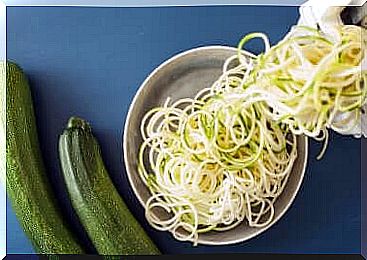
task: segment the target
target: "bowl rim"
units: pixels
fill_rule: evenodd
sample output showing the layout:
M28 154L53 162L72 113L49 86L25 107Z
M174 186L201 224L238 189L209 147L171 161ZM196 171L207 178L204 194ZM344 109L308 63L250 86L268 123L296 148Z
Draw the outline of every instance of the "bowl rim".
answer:
M195 52L205 50L224 50L237 51L237 48L223 45L210 45L208 46L196 47L181 52L168 58L153 70L150 73L140 85L131 102L127 113L123 130L123 141L122 139L123 159L127 177L135 196L145 211L145 204L132 178L132 173L133 169L131 169L127 155L127 150L128 128L130 124L130 119L137 101L151 79L157 73L164 67L173 61L177 59ZM271 227L283 217L293 203L299 191L303 181L307 166L308 156L308 137L304 135L297 135L296 137L304 138L304 159L298 183L294 191L285 207L278 214L267 226L260 228L249 236L221 242L204 240L198 239L198 244L205 245L231 245L247 241L263 233ZM255 55L242 49L242 53L249 56L253 56Z

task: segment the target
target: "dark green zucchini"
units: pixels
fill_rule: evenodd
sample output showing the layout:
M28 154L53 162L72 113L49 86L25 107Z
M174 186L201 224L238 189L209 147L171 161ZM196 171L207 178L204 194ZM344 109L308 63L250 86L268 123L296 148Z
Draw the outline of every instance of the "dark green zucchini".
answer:
M69 119L67 127L59 138L59 156L64 177L72 204L80 220L99 254L106 255L143 255L160 254L159 250L141 226L133 216L115 188L104 165L99 145L92 133L90 125L82 119L75 117Z
M46 174L39 146L35 118L30 90L27 79L20 68L15 63L1 63L1 82L5 83L5 69L6 71L6 181L7 194L11 202L14 211L20 224L38 253L47 254L82 254L83 250L72 233L68 228L60 212ZM2 128L5 132L5 120L2 119ZM5 87L2 83L2 96L4 93ZM4 115L3 106L1 117Z

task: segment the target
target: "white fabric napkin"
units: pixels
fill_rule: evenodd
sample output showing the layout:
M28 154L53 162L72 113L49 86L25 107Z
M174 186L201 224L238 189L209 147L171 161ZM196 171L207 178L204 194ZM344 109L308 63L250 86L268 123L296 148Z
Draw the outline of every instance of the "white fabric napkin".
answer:
M333 40L338 41L339 35L337 31L336 27L343 24L343 22L340 15L344 8L349 5L356 5L361 6L366 3L366 0L309 0L302 4L299 9L300 17L297 25L306 25L315 28L319 28ZM361 114L361 119L359 123L351 130L342 134L351 135L357 137L363 136L367 139L367 105L366 103L362 109L366 112ZM365 57L361 64L361 69L365 71L367 68L367 48L365 48ZM338 119L342 119L346 114L339 113L336 117Z

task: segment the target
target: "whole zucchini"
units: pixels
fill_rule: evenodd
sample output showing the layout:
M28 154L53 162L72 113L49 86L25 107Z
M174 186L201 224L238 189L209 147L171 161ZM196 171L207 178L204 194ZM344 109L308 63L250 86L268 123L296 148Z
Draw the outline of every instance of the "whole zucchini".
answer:
M82 254L83 250L72 233L67 227L59 210L53 193L47 178L39 146L35 118L30 89L26 77L21 70L16 64L3 62L1 65L1 95L3 99L6 90L6 183L7 193L19 222L38 253L47 254ZM1 127L4 134L5 125L4 114L5 104L2 104L1 111L2 122ZM2 182L5 178L5 174L2 167Z
M90 125L82 119L75 117L69 119L67 127L59 138L59 153L61 165L69 194L72 204L80 220L99 254L106 255L143 255L160 254L160 252L131 213L114 186L104 165L99 145L92 133Z

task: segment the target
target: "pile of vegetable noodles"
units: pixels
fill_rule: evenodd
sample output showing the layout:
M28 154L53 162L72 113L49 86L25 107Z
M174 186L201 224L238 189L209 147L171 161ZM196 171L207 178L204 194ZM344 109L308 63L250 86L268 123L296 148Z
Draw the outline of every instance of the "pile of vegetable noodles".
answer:
M153 195L146 204L146 218L156 229L172 231L176 239L197 241L198 233L206 232L210 230L224 230L232 228L246 219L251 226L257 227L266 226L273 218L274 212L273 201L282 192L297 155L296 138L285 125L279 125L266 115L258 104L252 103L241 97L212 96L204 102L203 99L183 99L169 106L168 102L161 108L153 109L145 116L142 129L144 140L139 156L141 176ZM153 213L158 207L172 214L170 219L160 220ZM149 170L145 167L144 158L148 158ZM184 229L188 232L177 232Z
M265 110L272 119L286 123L294 134L304 134L317 140L325 140L325 146L319 157L320 158L325 150L328 136L327 127L342 134L346 134L359 124L361 119L362 107L366 102L366 93L367 71L362 71L361 62L365 55L367 42L366 29L358 26L344 25L339 28L340 34L336 42L329 39L318 30L300 26L296 27L276 46L269 48L269 43L265 35L259 34L253 34L246 37L239 43L239 51L247 41L254 37L263 37L266 48L265 54L259 55L254 63L256 63L242 86L244 92L251 100L255 99L264 101L271 109ZM239 59L243 61L239 52Z
M366 100L366 72L361 72L360 63L364 56L365 39L362 39L363 28L355 26L343 26L339 28L340 36L336 43L315 29L299 26L293 28L289 34L275 46L271 47L267 37L261 33L248 34L239 44L237 55L227 59L223 67L223 73L213 85L200 91L194 99L186 98L171 102L169 98L162 107L154 108L146 114L141 123L141 132L143 139L139 155L139 172L143 181L153 194L146 204L146 216L151 225L159 230L169 230L177 240L189 240L197 243L199 234L213 230L219 231L231 229L246 220L249 226L256 227L267 226L274 218L274 201L282 193L297 155L296 135L303 134L325 142L326 149L328 128L343 133L359 121L360 109ZM243 55L242 48L246 42L257 37L263 38L265 45L265 53L248 58ZM155 213L163 210L167 212L168 219L158 219Z

